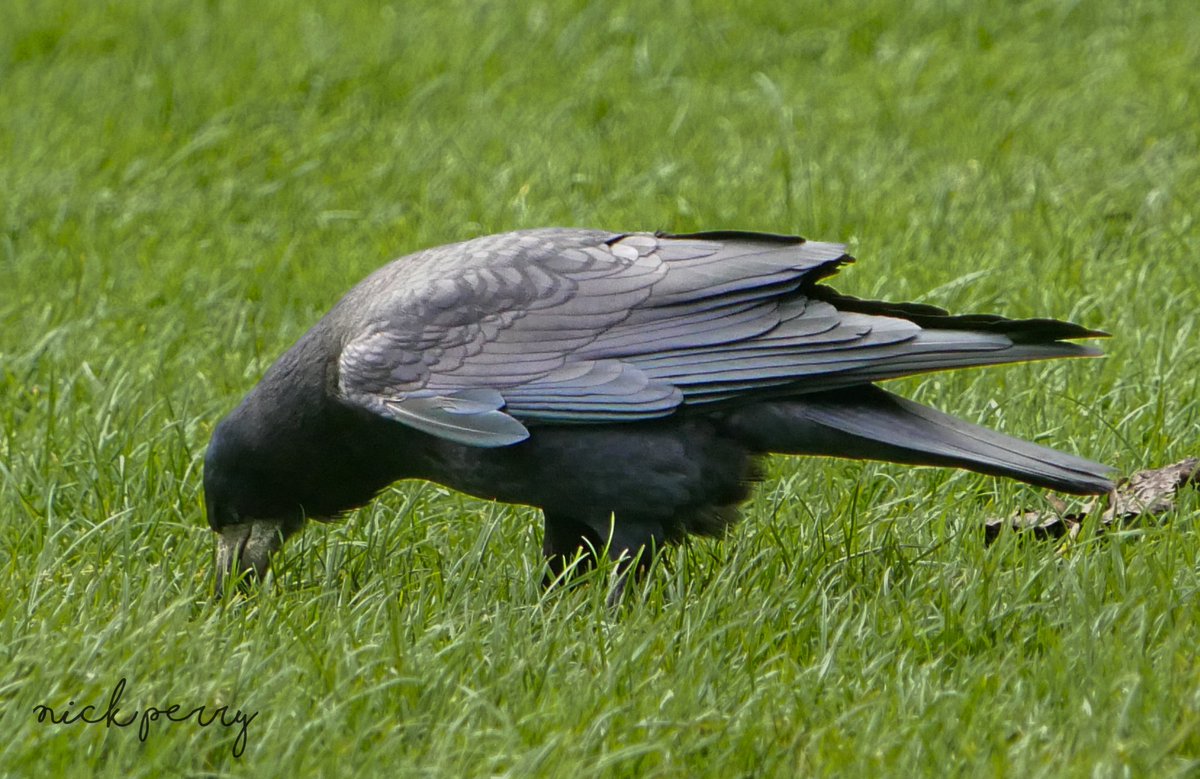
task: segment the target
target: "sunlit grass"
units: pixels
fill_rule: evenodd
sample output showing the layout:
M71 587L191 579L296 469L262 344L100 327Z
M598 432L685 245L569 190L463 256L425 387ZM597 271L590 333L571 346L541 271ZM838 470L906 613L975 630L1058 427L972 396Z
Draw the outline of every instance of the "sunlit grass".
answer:
M1200 202L1199 44L1189 3L866 3L850 7L763 1L737 15L719 3L432 3L16 2L0 25L0 555L6 590L0 610L0 773L7 775L789 776L800 775L1185 776L1200 760L1197 495L1190 491L1159 523L1053 546L1010 535L984 547L984 520L1044 502L1038 490L968 474L824 460L775 460L731 537L676 549L616 613L605 607L605 571L589 585L544 594L536 512L470 500L433 485L400 484L338 526L310 528L284 555L268 593L216 604L210 600L211 544L200 501L200 461L213 424L338 296L374 267L409 250L495 231L552 224L638 229L761 229L848 242L859 259L835 283L843 291L1019 316L1062 316L1113 333L1105 360L972 371L903 381L895 389L973 420L1131 470L1197 454L1200 387L1196 202ZM233 757L235 729L158 720L142 742L133 728L38 723L34 706L104 705L124 677L123 711L180 704L256 711L242 756Z

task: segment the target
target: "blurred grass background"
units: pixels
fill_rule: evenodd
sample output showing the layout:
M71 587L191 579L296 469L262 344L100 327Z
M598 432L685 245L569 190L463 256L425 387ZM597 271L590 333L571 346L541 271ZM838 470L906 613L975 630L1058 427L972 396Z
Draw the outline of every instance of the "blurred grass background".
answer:
M266 366L358 279L387 260L419 248L501 230L550 225L656 230L759 229L848 242L859 259L835 284L844 291L1017 316L1053 315L1114 333L1105 360L948 374L897 383L899 389L961 416L1133 470L1197 454L1200 150L1200 16L1191 2L755 2L737 10L709 1L352 3L8 0L0 33L0 557L6 595L0 607L0 771L7 775L219 776L372 775L423 776L1190 775L1200 762L1197 498L1193 490L1160 523L1056 547L1007 536L984 548L984 519L1045 502L1037 490L967 474L846 462L777 459L732 537L680 549L619 617L603 608L603 586L542 596L537 513L468 499L432 485L402 484L334 529L312 528L289 549L270 595L218 606L210 603L211 541L200 503L200 460L213 423L252 386ZM235 729L156 721L143 742L133 728L38 723L33 706L104 705L119 678L128 678L122 710L208 705L256 711L242 757L232 756Z

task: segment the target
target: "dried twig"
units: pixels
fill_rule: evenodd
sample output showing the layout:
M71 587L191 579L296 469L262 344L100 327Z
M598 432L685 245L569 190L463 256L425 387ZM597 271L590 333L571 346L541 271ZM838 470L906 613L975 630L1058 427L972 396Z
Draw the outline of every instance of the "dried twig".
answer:
M1085 517L1104 505L1099 521L1101 527L1122 524L1139 517L1154 516L1167 512L1175 506L1178 491L1189 484L1200 484L1200 458L1190 458L1161 468L1141 471L1120 482L1112 493L1090 500L1072 513L1064 502L1054 497L1049 498L1051 510L1021 512L1011 517L992 519L985 524L985 539L990 543L996 539L1003 528L1008 527L1015 531L1032 533L1035 537L1054 539L1077 534Z

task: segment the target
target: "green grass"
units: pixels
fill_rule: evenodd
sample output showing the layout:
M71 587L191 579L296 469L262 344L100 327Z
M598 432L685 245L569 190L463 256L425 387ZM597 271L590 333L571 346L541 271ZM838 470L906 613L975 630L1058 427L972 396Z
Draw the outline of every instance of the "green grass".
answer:
M218 605L209 601L212 539L201 508L201 457L212 427L280 353L354 282L388 259L418 248L500 230L552 224L638 229L764 229L848 242L860 260L837 281L843 291L1021 316L1054 315L1113 332L1106 360L991 369L900 382L898 389L968 418L1135 471L1200 451L1200 262L1200 41L1192 2L870 2L848 6L765 0L738 14L713 1L357 3L9 0L0 29L0 393L0 774L16 776L795 776L1175 776L1200 770L1200 541L1194 490L1157 524L1053 546L1007 535L985 548L984 519L1045 502L1038 490L971 474L849 462L777 459L730 537L677 549L618 615L606 610L602 584L543 595L536 512L470 500L433 485L400 484L335 528L312 528L287 550L270 593ZM124 676L123 711L174 704L256 710L241 757L232 756L236 729L155 722L143 743L133 728L38 723L34 706L104 705Z

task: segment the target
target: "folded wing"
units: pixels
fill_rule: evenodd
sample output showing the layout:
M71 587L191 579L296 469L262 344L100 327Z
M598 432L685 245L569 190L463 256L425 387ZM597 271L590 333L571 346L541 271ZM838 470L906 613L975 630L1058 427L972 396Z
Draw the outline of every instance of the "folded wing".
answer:
M802 395L945 368L1093 354L1095 350L1059 340L1100 334L1054 320L1010 320L999 317L954 317L929 306L879 303L844 297L817 283L851 259L841 245L773 235L729 232L685 235L613 234L583 230L541 230L498 235L429 250L386 266L349 294L330 315L353 320L342 330L356 333L341 349L338 392L345 401L448 440L476 446L505 446L529 436L523 422L585 423L630 421L666 416L684 404L716 403L763 391Z

